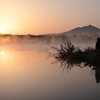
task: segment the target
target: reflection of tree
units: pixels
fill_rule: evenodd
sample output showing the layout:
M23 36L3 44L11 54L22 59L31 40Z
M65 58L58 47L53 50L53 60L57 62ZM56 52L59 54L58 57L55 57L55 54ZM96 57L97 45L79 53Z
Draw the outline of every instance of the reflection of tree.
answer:
M96 68L95 70L95 74L96 82L99 83L100 81L100 68Z
M62 70L68 70L74 67L75 66L82 68L87 67L88 67L92 68L95 72L95 78L97 83L99 83L100 81L100 66L99 68L100 65L98 65L98 67L96 63L91 64L91 63L84 62L78 59L72 59L68 60L70 59L56 58L56 62L59 62L60 63L60 67L64 69ZM95 66L95 65L96 65L97 66Z

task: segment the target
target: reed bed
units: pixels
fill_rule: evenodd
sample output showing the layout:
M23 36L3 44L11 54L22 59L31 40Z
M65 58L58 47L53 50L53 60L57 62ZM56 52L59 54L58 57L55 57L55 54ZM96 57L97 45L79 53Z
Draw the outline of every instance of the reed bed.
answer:
M54 47L51 48L53 49L57 52L54 54L55 59L56 59L64 63L73 64L79 64L84 63L85 65L92 66L100 67L100 50L97 50L94 48L89 47L85 49L82 51L79 47L75 47L72 43L67 41L68 42L63 42L60 46L60 48Z

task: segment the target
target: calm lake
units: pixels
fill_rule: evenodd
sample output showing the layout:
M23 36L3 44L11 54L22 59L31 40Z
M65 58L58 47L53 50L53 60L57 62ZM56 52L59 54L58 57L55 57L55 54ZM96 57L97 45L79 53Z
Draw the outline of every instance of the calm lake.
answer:
M99 84L100 76L100 70L94 70L88 66L86 67L81 68L75 65L70 69L67 69L62 66L61 68L61 62L55 62L55 58L53 57L49 57L48 53L46 52L49 46L47 45L20 44L5 44L7 45L2 44L1 46L0 44L0 100L100 100L100 82Z

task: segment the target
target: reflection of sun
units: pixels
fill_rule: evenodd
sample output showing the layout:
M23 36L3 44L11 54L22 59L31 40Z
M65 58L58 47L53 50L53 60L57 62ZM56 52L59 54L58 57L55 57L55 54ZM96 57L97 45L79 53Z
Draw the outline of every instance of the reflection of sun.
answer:
M4 55L5 54L3 50L1 53L1 55Z

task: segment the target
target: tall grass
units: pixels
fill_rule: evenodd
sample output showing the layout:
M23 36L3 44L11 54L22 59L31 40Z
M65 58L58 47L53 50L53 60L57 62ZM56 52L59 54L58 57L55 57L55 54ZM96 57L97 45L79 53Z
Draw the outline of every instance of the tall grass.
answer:
M82 51L79 47L75 47L71 42L65 41L67 42L63 42L60 46L60 48L54 47L51 48L54 49L56 52L57 53L53 56L58 60L62 62L62 64L66 65L64 64L70 64L71 65L76 64L81 65L79 64L84 63L84 65L92 66L99 67L100 67L100 50L97 50L93 48L89 47L85 49Z

